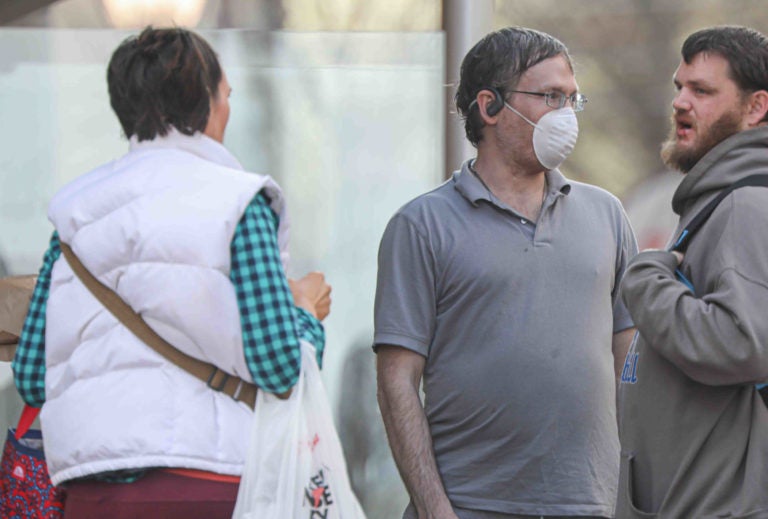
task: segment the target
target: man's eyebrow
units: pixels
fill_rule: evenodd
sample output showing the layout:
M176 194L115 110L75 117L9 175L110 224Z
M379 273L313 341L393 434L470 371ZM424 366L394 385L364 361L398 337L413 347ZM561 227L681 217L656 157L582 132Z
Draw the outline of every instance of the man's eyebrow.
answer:
M566 94L571 90L570 87L563 87L563 85L560 85L548 83L544 83L539 89L543 92L556 92ZM579 91L578 87L570 93L578 93Z
M673 80L675 86L679 87L684 84L687 86L695 88L701 88L707 90L712 90L716 87L712 85L705 80L699 79L694 79L688 80L683 83L679 79L675 78Z

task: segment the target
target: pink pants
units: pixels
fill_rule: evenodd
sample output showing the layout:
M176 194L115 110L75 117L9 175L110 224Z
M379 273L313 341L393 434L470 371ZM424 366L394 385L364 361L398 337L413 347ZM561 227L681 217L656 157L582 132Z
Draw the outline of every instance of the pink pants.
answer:
M238 484L226 482L212 481L168 473L161 470L153 470L134 483L110 483L93 480L74 481L66 485L67 495L65 503L64 519L139 519L231 519L238 490Z

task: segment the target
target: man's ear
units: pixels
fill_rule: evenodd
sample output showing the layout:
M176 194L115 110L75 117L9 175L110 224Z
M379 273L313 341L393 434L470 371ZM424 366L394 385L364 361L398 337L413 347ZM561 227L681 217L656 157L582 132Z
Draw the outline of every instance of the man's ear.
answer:
M478 106L479 113L483 121L487 125L496 125L499 113L503 107L503 100L497 99L498 91L495 92L488 89L483 89L478 92L476 99Z
M750 94L748 102L748 111L746 116L746 120L750 128L758 125L764 120L768 111L768 91L764 90L759 90Z

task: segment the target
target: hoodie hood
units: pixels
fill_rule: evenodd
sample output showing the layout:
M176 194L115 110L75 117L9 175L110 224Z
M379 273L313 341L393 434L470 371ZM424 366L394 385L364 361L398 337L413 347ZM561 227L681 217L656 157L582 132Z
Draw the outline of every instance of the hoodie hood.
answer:
M716 193L740 179L756 173L768 173L768 126L761 126L735 134L716 145L688 172L676 190L672 200L672 207L675 213L683 217L695 207L699 207Z

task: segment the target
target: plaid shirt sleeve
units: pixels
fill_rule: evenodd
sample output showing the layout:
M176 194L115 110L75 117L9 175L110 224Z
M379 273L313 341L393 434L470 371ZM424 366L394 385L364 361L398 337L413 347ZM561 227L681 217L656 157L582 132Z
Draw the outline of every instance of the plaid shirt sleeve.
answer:
M317 348L318 363L321 362L325 339L323 327L320 322L307 312L295 306L280 258L277 242L278 217L269 206L269 200L260 192L246 209L236 229L231 245L231 271L230 278L235 288L241 316L245 360L256 385L269 392L278 393L285 392L297 382L300 370L300 338L306 339Z
M58 233L54 232L51 238L48 250L45 254L43 264L39 272L37 280L12 365L16 387L23 400L32 407L41 407L45 401L45 345L46 309L50 286L52 267L61 254L60 243Z

